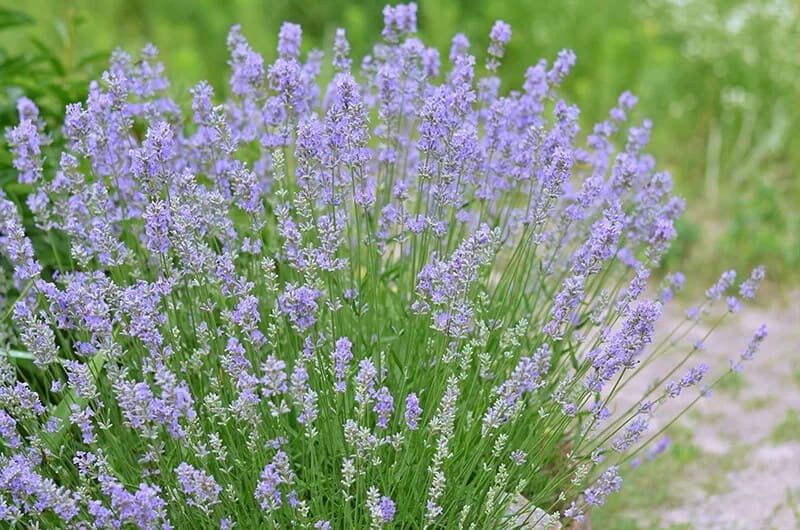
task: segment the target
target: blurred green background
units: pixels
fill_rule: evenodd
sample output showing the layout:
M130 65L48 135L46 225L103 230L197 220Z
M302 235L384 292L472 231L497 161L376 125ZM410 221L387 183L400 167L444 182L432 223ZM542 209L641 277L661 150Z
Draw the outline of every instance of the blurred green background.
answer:
M552 59L561 48L573 48L579 63L563 87L567 97L581 106L584 127L604 118L620 93L629 88L641 98L634 118L652 118L655 128L651 149L661 165L675 175L679 192L687 198L688 210L679 228L680 238L665 266L691 272L699 286L724 267L735 265L739 270L764 262L772 282L797 280L800 261L800 179L796 176L800 154L800 135L794 134L800 120L800 0L518 0L420 0L418 25L425 40L446 53L452 34L461 31L472 40L472 51L482 57L493 21L499 18L512 24L513 36L501 72L506 88L520 85L526 67L543 57ZM239 23L253 46L271 60L281 21L288 20L303 24L305 49L329 47L336 27L346 27L355 57L361 57L381 35L383 2L215 0L31 0L17 8L0 0L0 130L16 121L14 102L24 93L38 102L52 125L57 125L65 103L83 98L88 80L97 78L116 45L134 54L148 41L158 46L176 91L185 91L202 78L210 81L224 94L228 74L225 38L231 24ZM13 178L5 148L0 154L0 178L5 187Z

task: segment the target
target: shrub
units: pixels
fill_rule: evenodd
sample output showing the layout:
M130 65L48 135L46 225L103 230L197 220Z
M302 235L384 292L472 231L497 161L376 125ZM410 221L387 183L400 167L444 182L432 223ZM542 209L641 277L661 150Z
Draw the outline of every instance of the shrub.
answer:
M661 404L700 388L709 367L694 363L696 344L628 409L616 405L627 381L703 320L735 284L735 272L726 272L667 340L652 348L655 325L684 278L674 273L648 298L647 278L669 247L683 202L672 196L670 179L645 152L651 123L629 127L622 151L615 147L635 98L625 92L607 119L579 141L578 108L558 99L556 90L576 59L569 50L529 68L522 89L502 93L497 71L512 30L503 21L493 25L485 67L478 68L464 36L455 36L445 72L438 52L415 39L416 5L386 7L383 39L354 75L344 29L337 32L329 64L318 51L300 59L301 27L286 23L280 30L277 60L268 67L234 26L229 36L232 98L218 106L207 82L193 88L190 113L167 95L168 82L151 46L136 60L116 51L101 82L92 83L86 102L67 106L63 130L66 146L54 175L44 170L41 149L48 141L34 104L20 100L20 124L6 134L20 181L34 186L26 204L50 241L69 241L69 255L54 252L56 264L40 264L12 200L0 200L0 234L9 275L5 313L13 320L0 368L1 519L26 525L85 528L260 528L264 527L347 528L497 528L577 519L620 487L619 469L662 433L647 430ZM759 268L738 287L742 298L752 298L764 272ZM767 332L762 327L732 369L751 359ZM739 311L739 299L729 295L724 313ZM318 81L324 66L333 72L329 84Z

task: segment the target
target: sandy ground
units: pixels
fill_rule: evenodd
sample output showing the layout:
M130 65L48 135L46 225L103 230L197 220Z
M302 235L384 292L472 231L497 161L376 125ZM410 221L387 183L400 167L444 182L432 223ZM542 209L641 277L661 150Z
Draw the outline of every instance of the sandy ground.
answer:
M789 411L800 411L800 303L770 310L746 307L742 313L731 317L708 338L702 357L711 367L710 378L724 370L730 358L737 358L760 324L767 323L769 335L757 357L745 365L744 382L735 389L717 389L712 398L700 400L694 410L682 416L679 424L693 432L693 443L701 449L702 455L695 466L678 477L670 477L679 500L656 513L664 529L676 524L704 530L800 530L800 436L792 436L790 441L774 442L774 431L786 418ZM674 362L683 348L654 361L631 386L645 385ZM688 344L703 336L707 328L689 334L683 343ZM661 321L677 323L683 317L676 309ZM656 424L664 419L663 408L657 416ZM676 402L669 407L676 411L683 402ZM708 482L716 485L710 492Z

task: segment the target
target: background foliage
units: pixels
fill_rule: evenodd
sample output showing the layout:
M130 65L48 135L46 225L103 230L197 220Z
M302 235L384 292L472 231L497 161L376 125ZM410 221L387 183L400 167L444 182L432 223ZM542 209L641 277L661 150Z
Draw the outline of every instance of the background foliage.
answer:
M596 0L561 0L498 2L487 0L420 0L420 30L425 40L445 51L454 32L462 31L471 39L475 53L486 48L490 26L498 17L512 23L513 34L500 75L509 83L519 83L526 67L542 57L553 58L560 48L573 48L579 62L562 90L582 107L584 126L602 119L620 92L629 88L640 97L639 116L653 119L655 126L651 149L661 164L674 173L680 192L688 198L688 210L667 266L714 271L729 262L743 268L766 262L772 280L794 276L800 262L800 215L795 207L800 197L800 179L795 178L800 154L799 136L790 134L800 120L800 3L792 0ZM246 36L268 61L272 57L280 23L286 19L303 24L305 49L331 43L336 26L346 26L355 57L363 55L378 36L383 2L216 0L133 0L112 2L97 0L30 0L24 8L0 9L0 129L15 122L15 100L24 93L38 103L51 125L66 103L82 98L89 80L99 75L115 45L134 53L147 42L156 43L177 91L185 91L198 79L206 79L223 90L227 76L225 36L232 23L241 23ZM7 152L0 153L0 176L5 189L15 177L9 172Z

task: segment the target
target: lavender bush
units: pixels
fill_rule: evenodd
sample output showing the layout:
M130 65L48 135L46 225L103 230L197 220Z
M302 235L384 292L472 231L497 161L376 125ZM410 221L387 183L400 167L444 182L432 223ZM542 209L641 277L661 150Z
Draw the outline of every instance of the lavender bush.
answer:
M579 141L578 108L558 99L556 90L576 60L569 50L529 68L521 89L506 91L495 74L512 30L502 21L492 27L485 66L477 67L466 38L457 34L443 68L439 53L416 39L416 5L386 7L383 40L355 71L344 29L338 31L329 59L315 51L301 59L301 28L287 22L280 30L277 60L268 67L234 26L229 35L232 98L215 106L212 87L202 82L191 90L191 111L172 99L154 48L146 47L138 61L116 51L101 82L93 83L86 102L67 106L63 131L67 144L54 175L45 170L42 149L49 141L31 101L19 101L20 124L6 134L37 227L53 245L67 239L70 255L53 251L57 264L40 264L14 201L0 200L0 231L6 264L5 355L0 357L0 519L25 528L506 528L577 520L621 486L620 470L641 452L649 458L664 448L661 429L647 429L661 405L674 398L693 403L730 370L710 378L694 344L629 408L615 406L629 380L706 318L715 323L740 308L733 272L726 272L664 342L652 344L656 323L684 279L680 274L667 275L658 289L647 290L648 277L673 240L683 201L672 196L670 179L644 151L652 124L624 125L636 98L625 92L604 122ZM752 298L764 272L759 269L737 287L741 298ZM752 358L767 332L762 327L731 369Z

